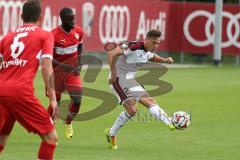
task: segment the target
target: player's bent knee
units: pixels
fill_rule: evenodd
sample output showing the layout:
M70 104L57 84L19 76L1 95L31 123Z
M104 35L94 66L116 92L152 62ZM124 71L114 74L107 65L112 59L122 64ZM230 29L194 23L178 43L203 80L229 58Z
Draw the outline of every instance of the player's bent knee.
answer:
M58 136L55 129L54 130L50 132L43 136L44 137L43 140L50 144L56 144L58 140Z
M137 108L135 107L131 107L128 111L128 114L131 116L129 117L133 117L137 112Z
M58 136L56 135L51 135L53 136L48 136L50 137L46 139L47 143L52 144L56 144L58 140Z
M151 106L152 105L156 104L156 102L153 98L149 97L147 98L142 98L140 99L140 103L147 107Z

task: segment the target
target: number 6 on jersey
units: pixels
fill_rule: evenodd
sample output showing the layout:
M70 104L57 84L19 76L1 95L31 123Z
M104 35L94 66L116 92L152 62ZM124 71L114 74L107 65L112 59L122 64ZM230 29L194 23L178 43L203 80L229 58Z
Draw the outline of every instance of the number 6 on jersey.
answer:
M13 42L10 47L11 47L11 56L15 59L21 54L24 49L25 46L23 42L21 41L19 41L19 39L27 36L28 34L28 32L24 32L24 33L17 34L17 36L15 36Z

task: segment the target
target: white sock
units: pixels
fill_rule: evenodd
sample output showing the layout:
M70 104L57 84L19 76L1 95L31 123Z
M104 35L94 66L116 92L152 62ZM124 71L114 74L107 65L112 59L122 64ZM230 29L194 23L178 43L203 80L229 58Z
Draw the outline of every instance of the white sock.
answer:
M127 112L124 111L120 113L117 119L110 130L109 134L111 135L109 136L114 136L116 135L118 130L125 125L125 124L130 118L130 117Z
M150 106L149 110L150 114L154 116L156 118L162 121L167 125L169 125L171 122L169 118L168 117L168 116L165 111L156 104L155 104L151 106Z

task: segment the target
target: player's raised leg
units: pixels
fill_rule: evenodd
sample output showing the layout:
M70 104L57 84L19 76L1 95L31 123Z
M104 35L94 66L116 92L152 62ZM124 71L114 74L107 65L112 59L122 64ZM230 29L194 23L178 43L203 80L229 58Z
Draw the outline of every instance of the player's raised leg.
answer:
M118 130L124 126L130 118L134 116L136 114L137 110L136 105L136 101L132 98L128 99L123 102L123 105L125 109L125 111L121 112L111 128L106 129L105 132L106 139L109 144L110 144L110 148L115 149L117 149L116 135L117 135Z
M144 95L146 96L142 96L139 101L142 104L146 107L147 107L151 115L152 115L156 118L160 120L167 125L170 130L174 130L175 128L171 122L171 121L167 114L156 102L153 98L148 95Z

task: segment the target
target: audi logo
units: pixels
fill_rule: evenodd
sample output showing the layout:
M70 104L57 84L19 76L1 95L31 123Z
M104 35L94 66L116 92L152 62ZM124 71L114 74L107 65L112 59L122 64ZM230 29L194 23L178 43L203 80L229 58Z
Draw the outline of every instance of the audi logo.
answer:
M125 41L128 39L130 28L130 15L129 10L127 6L119 6L109 5L111 6L104 5L101 10L100 14L99 25L99 33L100 39L103 44L110 42L114 42L117 43Z
M203 10L197 10L188 15L184 23L184 34L187 40L192 44L199 47L204 47L209 45L210 44L214 44L214 33L211 34L210 28L213 23L214 26L215 16L215 15L207 11ZM222 48L226 48L232 46L232 45L238 48L240 48L240 42L238 42L238 39L240 35L240 25L238 19L240 19L240 13L233 15L233 14L226 11L223 11L222 16L229 19L226 29L226 33L228 40L229 41L222 42ZM189 31L191 21L199 17L206 17L207 19L206 23L205 24L205 34L207 38L204 40L200 40L194 39ZM235 31L233 34L232 32L234 27Z
M0 13L3 13L1 14L0 15L0 20L2 20L2 26L0 28L2 28L2 35L0 35L0 37L6 34L11 30L15 29L18 25L22 23L20 16L21 10L23 3L20 1L6 1L0 0Z

